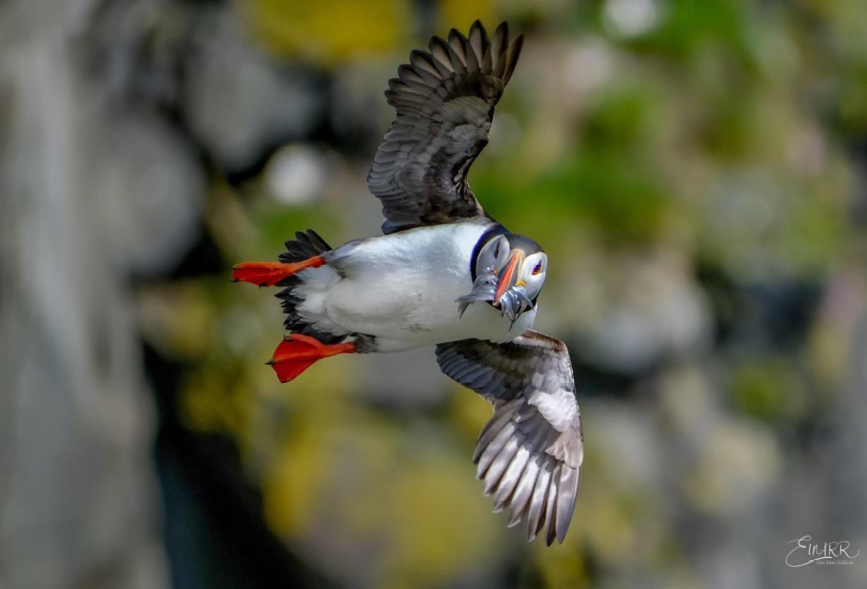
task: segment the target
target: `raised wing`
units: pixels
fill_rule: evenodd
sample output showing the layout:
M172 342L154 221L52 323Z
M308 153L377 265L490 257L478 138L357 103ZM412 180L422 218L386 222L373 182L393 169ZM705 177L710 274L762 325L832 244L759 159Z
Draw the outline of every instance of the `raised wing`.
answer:
M528 538L532 541L547 524L546 542L549 546L555 538L562 543L570 524L577 496L583 453L583 434L571 363L566 346L560 341L534 331L528 331L510 343L499 344L478 340L466 340L437 345L437 361L445 374L493 402L495 413L480 435L474 454L478 477L485 482L485 495L494 493L495 511L509 510L509 527L516 525L526 516Z
M411 52L410 63L400 66L397 78L390 80L386 95L389 104L396 108L397 115L378 150L367 181L370 191L382 201L385 220L382 229L386 234L418 226L452 222L457 219L480 216L485 213L467 184L467 174L470 166L487 143L494 108L514 70L522 45L522 35L510 41L506 22L500 24L491 40L480 22L476 21L471 27L468 39L453 28L446 41L435 36L429 43L430 53L418 50Z

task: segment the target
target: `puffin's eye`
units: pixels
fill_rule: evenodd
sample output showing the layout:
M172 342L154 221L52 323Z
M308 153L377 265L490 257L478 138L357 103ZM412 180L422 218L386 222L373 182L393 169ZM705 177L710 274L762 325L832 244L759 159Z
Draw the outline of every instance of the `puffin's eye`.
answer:
M532 270L532 273L534 276L539 274L540 273L542 269L542 264L540 260L534 267Z
M494 257L497 258L499 258L500 248L500 243L498 242L495 249L494 253Z

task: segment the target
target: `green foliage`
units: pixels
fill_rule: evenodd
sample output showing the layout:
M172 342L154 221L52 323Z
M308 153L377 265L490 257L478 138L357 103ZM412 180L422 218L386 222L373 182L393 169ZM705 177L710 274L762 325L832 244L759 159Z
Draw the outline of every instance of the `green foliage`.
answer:
M732 373L731 398L734 409L738 412L760 420L772 423L785 423L792 424L802 417L806 408L806 398L802 383L787 358L772 357L753 359L737 367Z

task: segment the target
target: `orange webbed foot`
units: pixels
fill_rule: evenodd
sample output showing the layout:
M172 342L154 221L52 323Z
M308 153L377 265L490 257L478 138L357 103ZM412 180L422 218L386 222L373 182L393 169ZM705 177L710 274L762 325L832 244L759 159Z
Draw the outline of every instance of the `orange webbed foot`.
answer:
M233 282L247 282L261 286L274 286L284 279L306 269L319 267L325 264L323 256L315 256L306 260L290 263L246 262L233 266Z
M339 354L357 352L355 343L350 342L328 345L324 344L312 337L300 334L288 334L278 346L274 353L272 360L267 363L272 366L280 381L285 383L292 380L317 361L321 359Z

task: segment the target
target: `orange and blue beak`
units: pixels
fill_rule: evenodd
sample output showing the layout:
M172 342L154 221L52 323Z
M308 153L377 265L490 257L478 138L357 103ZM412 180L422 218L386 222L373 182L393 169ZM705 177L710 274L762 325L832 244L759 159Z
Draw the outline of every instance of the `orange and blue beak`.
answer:
M508 290L517 285L521 267L525 258L524 252L519 249L513 249L510 253L505 265L500 271L498 275L498 282L493 301L496 305L500 303L504 295Z

